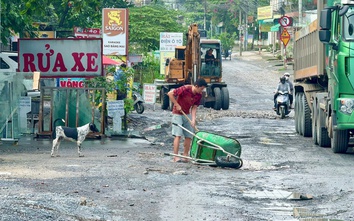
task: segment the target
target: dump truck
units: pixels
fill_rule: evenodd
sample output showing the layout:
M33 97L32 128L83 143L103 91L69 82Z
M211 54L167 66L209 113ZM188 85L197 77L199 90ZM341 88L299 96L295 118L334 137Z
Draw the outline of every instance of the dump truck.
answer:
M317 19L308 26L295 33L294 50L294 74L295 106L295 128L297 133L305 137L312 137L313 143L317 144L322 147L330 147L334 153L344 153L347 151L350 139L354 131L354 18L354 1L348 0L328 0L326 6L323 1L317 1Z
M161 80L155 80L156 86L161 86L159 99L160 99L162 109L172 109L172 104L166 94L171 90L187 84L193 84L198 78L204 78L209 85L203 93L202 102L203 107L210 107L216 110L221 110L219 109L227 110L229 107L229 94L227 84L222 81L222 69L221 44L220 40L214 39L201 39L197 24L193 24L189 26L188 32L186 35L186 46L177 46L175 49L175 56L170 60L166 61L165 72L165 79ZM213 53L216 61L207 64L204 57L209 49L213 49Z

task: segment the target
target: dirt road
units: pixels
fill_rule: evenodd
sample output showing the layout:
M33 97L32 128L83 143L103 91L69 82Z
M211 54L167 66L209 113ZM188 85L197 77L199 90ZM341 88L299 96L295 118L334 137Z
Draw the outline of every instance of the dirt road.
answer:
M51 143L49 140L34 140L30 137L21 139L18 146L3 143L0 147L0 220L74 220L152 220L205 220L209 221L228 220L246 221L277 220L308 220L312 218L323 219L354 220L353 203L354 194L351 187L354 162L354 154L333 154L331 150L313 145L311 139L300 137L295 133L293 116L280 120L271 109L273 102L273 92L282 73L277 61L268 61L271 56L265 53L261 55L256 52L244 52L242 58L236 55L232 60L223 61L224 79L227 82L231 98L230 109L225 111L215 111L201 107L198 113L199 129L237 139L242 145L243 167L239 170L196 165L189 163L172 163L172 158L163 154L172 151L172 138L170 132L170 112L148 106L142 115L134 114L130 116L130 128L140 131L140 135L148 139L117 138L85 141L83 151L85 157L79 158L73 143L64 142L61 147L61 157L50 158Z

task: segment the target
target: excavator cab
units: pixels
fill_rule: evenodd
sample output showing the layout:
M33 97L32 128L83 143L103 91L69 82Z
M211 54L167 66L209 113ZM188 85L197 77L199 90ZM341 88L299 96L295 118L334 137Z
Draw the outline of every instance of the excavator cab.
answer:
M200 47L201 51L201 68L200 77L205 78L208 83L215 82L219 82L222 80L220 80L222 76L222 68L221 45L220 41L215 39L216 40L206 39L201 39ZM208 55L208 51L212 51L212 54L214 59L210 59L211 54Z

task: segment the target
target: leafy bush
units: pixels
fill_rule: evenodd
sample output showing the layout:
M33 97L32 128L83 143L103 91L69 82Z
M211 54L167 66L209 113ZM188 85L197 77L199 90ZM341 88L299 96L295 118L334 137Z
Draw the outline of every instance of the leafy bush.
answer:
M105 88L105 95L107 98L107 94L113 92L118 89L119 93L126 94L127 90L128 80L133 77L135 71L131 68L123 68L121 67L124 73L120 79L119 81L113 81L109 80L105 77L97 77L85 80L85 86L87 87L98 88ZM96 94L92 94L90 95L94 98L93 103L94 106L99 107L99 110L102 111L102 96L101 91L96 90L98 91L93 92ZM127 115L130 111L131 113L133 103L134 103L132 98L125 98L124 101L124 106L125 112ZM108 70L109 73L114 73L115 71L115 67L113 67ZM106 115L107 111L105 110L104 110Z
M159 61L156 57L151 54L147 54L143 56L143 58L142 62L135 66L134 67L134 82L139 82L141 86L145 83L153 83L156 78L157 80L160 76L160 65Z

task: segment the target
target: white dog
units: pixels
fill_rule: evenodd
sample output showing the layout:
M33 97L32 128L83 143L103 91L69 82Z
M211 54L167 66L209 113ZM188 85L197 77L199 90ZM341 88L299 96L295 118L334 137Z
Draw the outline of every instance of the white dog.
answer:
M54 131L53 129L53 138L54 138L51 152L51 156L54 157L54 151L56 150L57 155L55 156L59 156L59 150L60 142L64 139L78 143L77 144L79 157L83 157L83 155L81 155L81 145L84 140L89 132L99 132L95 124L91 123L89 123L83 126L77 128L73 128L61 126L57 126L55 127L56 122L60 120L64 122L66 122L62 119L56 119L53 124L55 129Z

